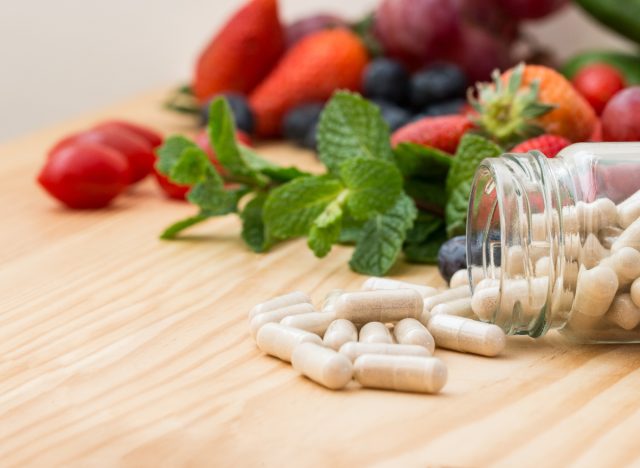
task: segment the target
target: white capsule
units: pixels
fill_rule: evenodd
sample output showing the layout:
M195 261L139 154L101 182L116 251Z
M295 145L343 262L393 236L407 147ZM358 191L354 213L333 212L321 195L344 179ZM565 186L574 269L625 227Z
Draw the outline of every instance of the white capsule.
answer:
M423 346L428 349L431 355L434 353L435 347L435 341L425 326L417 320L412 318L408 318L400 321L394 326L394 335L398 344L415 345Z
M614 225L617 223L618 214L616 204L611 200L607 198L600 198L589 204L587 204L588 207L586 216L586 227L591 232L597 232L604 227Z
M603 247L607 249L611 249L613 243L620 235L624 231L620 228L615 226L608 226L601 229L598 233L598 239Z
M624 247L631 247L637 250L640 250L640 218L638 218L625 229L615 242L614 241L611 247L611 251L614 252Z
M467 296L466 298L458 299L444 303L439 304L433 307L430 312L431 316L442 314L453 315L465 317L473 317L474 313L471 306L472 298Z
M640 308L633 303L629 294L624 293L616 296L613 301L605 316L606 319L620 327L626 330L633 330L640 322Z
M327 294L323 302L322 308L322 312L334 312L335 304L339 296L346 292L341 289L334 289Z
M551 259L547 256L543 256L536 261L535 266L535 275L539 277L544 276L549 276L551 272Z
M614 252L611 256L603 259L600 263L600 265L611 267L618 277L618 287L623 288L631 284L631 282L640 276L640 252L630 247L624 247Z
M601 245L597 237L593 234L588 234L584 242L578 258L580 263L585 266L585 268L589 269L595 266L603 259L610 255L610 251Z
M397 289L395 290L380 290L345 293L338 298L335 307L336 317L349 320L357 325L375 321L386 323L398 321L409 317L418 318L423 309L423 298L417 291L410 289Z
M290 362L293 350L297 345L307 342L314 343L320 345L322 342L318 336L303 330L286 326L278 323L268 323L260 328L256 336L256 341L258 348L267 354L274 356L286 362Z
M378 322L369 322L360 329L359 336L359 341L365 343L380 343L393 344L393 338L389 330L384 323Z
M515 245L508 248L506 252L506 260L505 265L503 265L505 272L508 277L515 277L523 274L525 270L525 254L522 246Z
M311 303L310 297L305 293L299 291L295 291L287 294L275 297L267 301L253 307L249 313L249 319L251 319L257 315L263 313L293 305L303 303Z
M432 355L426 347L418 345L392 344L374 343L349 342L340 347L339 352L344 355L352 361L354 361L359 357L366 354L398 355L405 356L422 356L427 357Z
M501 268L490 265L488 265L486 271L480 267L472 267L471 270L472 283L475 291L481 284L487 284L487 282L500 281L497 279L501 277Z
M454 273L451 278L449 284L449 288L454 288L462 286L470 286L469 274L467 269L461 269Z
M501 295L499 305L500 311L504 314L512 314L518 305L525 319L532 320L536 318L546 302L547 298L549 282L547 277L533 277L528 280L523 279L513 280L506 280Z
M488 279L481 280L474 288L474 292L479 291L483 289L497 287L499 287L500 283L500 279L496 279L486 278Z
M362 290L370 291L379 290L409 289L413 289L419 293L424 297L429 297L436 294L438 291L436 288L428 286L407 282L385 278L374 277L370 277L362 284Z
M305 313L314 312L313 306L309 303L300 303L281 308L260 313L253 317L250 322L250 331L254 339L260 327L268 323L277 323L286 317L294 315L305 314Z
M640 307L640 278L635 280L634 280L631 285L630 292L630 296L632 300L636 306Z
M344 319L336 319L330 324L323 337L323 344L328 347L337 351L343 344L353 341L357 341L358 337L358 330L352 322Z
M438 315L431 318L428 325L428 328L435 340L437 346L457 351L472 353L491 357L500 354L504 349L506 342L505 332L496 325L476 321L466 318L448 315Z
M490 321L493 317L497 309L500 293L499 287L495 286L496 287L489 287L478 290L475 291L470 304L472 310L481 320Z
M446 290L436 295L431 297L424 300L424 311L430 312L432 308L439 304L452 301L458 299L466 298L471 297L471 288L467 285L451 289Z
M280 323L284 325L307 331L313 333L322 337L331 323L335 320L335 315L330 312L311 312L307 313L285 317Z
M617 208L618 220L619 225L623 228L627 228L629 226L640 217L640 190L619 204Z
M294 369L303 375L320 384L330 389L338 390L344 387L352 380L353 374L353 366L350 360L343 355L333 350L314 343L304 343L295 347L292 356L291 362Z
M609 308L614 298L618 288L618 281L617 276L613 270L606 266L597 266L589 270L582 267L578 275L576 290L572 312L576 312L587 316L596 317L600 317L604 315Z
M563 283L564 287L574 290L576 286L579 269L578 263L574 262L568 262L568 261L564 263L563 278Z
M445 386L447 378L447 368L440 359L431 357L401 356L377 355L372 354L359 357L354 363L354 375L356 379L363 387L422 393L437 393Z

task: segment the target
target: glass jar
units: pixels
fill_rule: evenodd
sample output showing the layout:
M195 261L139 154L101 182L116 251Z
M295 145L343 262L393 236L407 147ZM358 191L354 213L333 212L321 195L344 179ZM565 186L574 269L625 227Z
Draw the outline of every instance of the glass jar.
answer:
M468 269L474 294L474 310L481 320L497 324L507 333L539 337L551 329L559 330L573 340L594 343L640 342L640 281L632 288L633 282L640 274L640 143L579 143L566 148L555 159L547 159L542 153L510 154L484 160L477 171L472 185L467 224L467 251Z

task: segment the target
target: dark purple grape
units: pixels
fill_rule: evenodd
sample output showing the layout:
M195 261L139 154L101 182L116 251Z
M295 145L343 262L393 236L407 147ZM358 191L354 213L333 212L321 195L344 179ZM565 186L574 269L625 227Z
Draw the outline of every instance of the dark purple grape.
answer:
M438 253L438 267L441 275L448 283L455 272L456 272L467 267L466 256L466 236L456 236L443 243Z

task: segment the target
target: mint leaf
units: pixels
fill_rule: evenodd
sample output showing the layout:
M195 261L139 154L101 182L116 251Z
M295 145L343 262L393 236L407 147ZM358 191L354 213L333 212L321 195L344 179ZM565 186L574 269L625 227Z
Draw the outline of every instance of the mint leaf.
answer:
M357 94L344 91L335 93L322 112L318 127L318 143L319 157L332 173L338 174L341 164L349 158L360 157L392 161L393 156L390 144L390 134L388 126L382 118L379 108Z
M378 276L384 275L394 264L400 252L408 230L412 227L417 211L412 199L403 194L397 200L393 207L385 213L376 216L365 223L362 233L350 262L351 269L361 273Z
M259 253L267 250L270 243L266 231L263 218L263 210L267 197L266 193L260 193L250 200L241 212L241 218L243 223L242 232L242 238L253 251Z
M417 206L421 209L441 216L444 215L447 198L445 186L444 182L431 182L420 179L410 179L405 181L405 191L409 196L413 198Z
M357 243L361 236L363 228L365 221L356 220L347 212L343 214L341 231L337 242L343 244L353 244Z
M226 99L221 97L214 100L210 106L208 129L208 134L212 145L216 153L217 158L220 163L229 173L233 177L242 182L263 187L269 182L265 177L250 166L244 158L240 146L236 140L236 130L232 112Z
M343 185L339 180L326 176L309 176L295 179L273 190L270 194L264 206L264 219L269 233L279 239L286 239L306 235L317 217L322 213L329 204L337 198L344 189Z
M419 212L412 228L408 231L405 242L417 244L425 241L435 232L439 230L444 231L444 220L430 213Z
M187 195L187 199L192 203L198 205L202 211L211 216L223 215L237 211L237 205L239 200L248 190L242 189L229 191L225 190L223 184L221 177L212 168L208 173L204 180L194 185Z
M157 170L164 175L169 176L171 170L181 156L184 150L191 148L197 148L197 145L193 141L181 136L171 136L164 141L164 142L156 151L158 158L156 165Z
M448 199L445 211L445 216L447 223L447 232L449 236L464 234L466 225L466 218L472 180L476 170L483 159L500 156L504 152L498 145L479 135L468 133L461 140L447 178L446 187Z
M446 241L447 237L443 224L438 229L429 234L425 239L418 243L406 242L404 249L404 254L408 262L434 264L438 262L438 253L441 245Z
M161 234L160 238L168 240L173 239L182 231L194 225L206 220L210 217L205 214L198 214L198 215L186 218L175 223L170 226Z
M266 160L261 157L250 148L240 145L240 150L246 163L253 169L277 182L287 182L296 178L308 176L312 174L300 170L295 167L283 167Z
M183 150L180 156L175 162L169 173L170 180L179 184L190 185L198 183L205 177L209 170L214 170L205 152L197 147L188 147Z
M317 257L324 257L329 253L333 244L336 243L340 235L341 228L341 224L343 213L341 205L344 201L339 197L327 206L327 207L313 223L310 230L308 240L308 245Z
M363 157L356 157L347 160L340 165L340 176L349 191L347 201L350 213L355 219L364 220L389 209L394 203L402 191L402 176L397 168L393 163L382 160L375 160Z
M435 180L445 180L453 160L453 156L437 149L407 142L398 144L394 149L394 155L398 166L405 177L417 177L422 179Z

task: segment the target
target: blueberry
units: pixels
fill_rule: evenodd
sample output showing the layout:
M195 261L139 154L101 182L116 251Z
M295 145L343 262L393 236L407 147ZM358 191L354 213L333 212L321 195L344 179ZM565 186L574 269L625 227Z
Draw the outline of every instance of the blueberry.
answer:
M411 121L412 115L404 109L392 103L381 100L374 100L374 102L380 109L382 117L388 125L392 132L405 125Z
M363 89L365 96L374 99L379 99L401 105L406 103L408 98L410 83L410 78L408 73L402 64L393 60L385 58L378 58L371 62L364 71L363 78Z
M314 135L316 126L323 108L323 104L319 103L309 103L294 108L287 113L283 120L283 135L288 139L303 147L309 147L311 139L309 135L312 130Z
M438 116L455 114L459 114L462 109L466 104L466 100L462 98L456 98L450 100L439 102L434 103L426 107L423 111L421 115L424 116Z
M466 236L456 236L443 243L438 253L438 265L440 273L444 279L448 282L455 272L459 270L467 267L466 258Z
M458 97L463 97L466 91L467 83L467 78L460 68L454 64L442 63L427 68L417 73L412 77L410 90L411 102L412 106L417 109L422 109L433 103L449 100Z
M238 129L243 131L248 134L252 134L255 127L255 118L252 110L245 96L237 93L227 92L214 96L207 104L202 107L201 116L201 122L205 127L208 123L209 119L209 108L212 101L220 96L225 97L234 115L235 124Z

